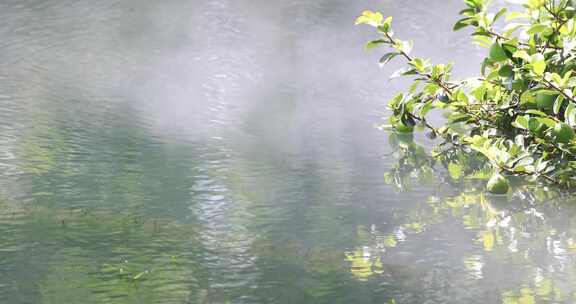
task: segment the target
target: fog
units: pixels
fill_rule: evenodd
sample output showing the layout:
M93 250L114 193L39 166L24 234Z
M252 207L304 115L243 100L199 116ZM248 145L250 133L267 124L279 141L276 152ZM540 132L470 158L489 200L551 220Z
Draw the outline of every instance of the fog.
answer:
M438 63L455 61L457 74L466 75L476 72L476 62L483 51L472 45L465 33L452 33L450 29L462 4L458 1L253 1L188 1L184 0L156 1L5 1L1 2L0 41L0 91L6 99L18 100L19 104L42 103L49 107L61 107L71 116L101 114L107 106L127 108L155 133L162 136L178 134L195 141L224 136L258 136L270 140L272 145L284 145L293 148L305 137L319 137L326 141L327 149L343 143L338 137L349 136L354 143L363 145L379 136L371 128L385 113L386 99L403 87L403 81L390 81L386 78L399 64L380 69L376 62L383 50L364 52L362 45L376 34L369 28L353 26L353 19L364 9L380 10L394 17L398 36L415 40L415 54L431 58Z
M456 79L477 74L485 50L471 44L468 30L453 33L452 27L463 4L461 0L284 0L1 0L0 5L0 242L0 302L25 303L383 303L397 299L398 303L498 303L518 290L524 298L527 286L549 281L570 282L575 258L564 254L573 247L571 220L576 209L551 209L549 222L539 215L518 213L511 226L488 231L486 221L502 214L483 193L475 193L435 178L404 193L384 181L383 174L398 164L384 132L375 128L388 115L387 100L407 86L408 80L389 80L389 75L403 64L398 60L381 69L376 62L386 50L364 51L363 44L377 35L370 27L353 25L355 19L365 8L391 15L398 38L415 40L414 53L438 63L454 62ZM135 273L117 273L131 267Z

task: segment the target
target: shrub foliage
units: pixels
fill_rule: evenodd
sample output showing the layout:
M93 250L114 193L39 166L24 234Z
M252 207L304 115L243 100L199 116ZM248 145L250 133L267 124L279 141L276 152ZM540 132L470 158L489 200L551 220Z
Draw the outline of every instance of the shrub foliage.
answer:
M492 9L488 0L464 0L466 7L459 13L464 17L454 25L454 30L472 28L473 41L487 48L487 54L480 67L481 76L462 80L451 79L452 64L433 64L430 60L412 55L413 43L396 38L391 26L392 17L385 18L380 12L365 11L356 20L356 24L364 24L374 27L379 34L378 38L367 43L366 50L384 46L391 50L380 58L379 63L384 65L392 60L402 59L406 62L405 67L393 73L391 77L405 76L412 77L413 83L407 91L392 98L388 104L393 114L390 119L390 128L397 133L410 133L418 126L428 129L429 137L442 139L431 155L441 155L447 146L459 149L470 155L482 158L499 177L521 176L568 189L576 187L576 139L574 129L576 125L576 42L575 6L571 0L514 0L515 11L509 11L505 8ZM434 126L427 120L430 110L442 110L447 118L443 126Z

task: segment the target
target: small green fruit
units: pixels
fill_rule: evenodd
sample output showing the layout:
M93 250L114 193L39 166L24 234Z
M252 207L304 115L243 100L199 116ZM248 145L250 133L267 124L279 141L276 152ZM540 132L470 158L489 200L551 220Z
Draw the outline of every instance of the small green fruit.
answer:
M442 101L440 102L449 103L450 101L450 99L448 95L444 94L440 94L438 97L438 100Z
M571 141L574 137L575 135L574 131L571 127L564 123L559 123L557 124L556 124L552 132L552 134L555 140L560 143L567 143Z
M546 110L552 109L554 105L557 95L541 94L537 94L536 97L536 101L538 108Z
M490 193L497 194L505 194L508 192L509 188L509 183L507 179L503 176L499 174L494 174L490 179L487 184L487 189Z
M499 43L495 42L491 47L489 53L489 58L493 61L498 62L503 61L508 59L508 57L503 47Z

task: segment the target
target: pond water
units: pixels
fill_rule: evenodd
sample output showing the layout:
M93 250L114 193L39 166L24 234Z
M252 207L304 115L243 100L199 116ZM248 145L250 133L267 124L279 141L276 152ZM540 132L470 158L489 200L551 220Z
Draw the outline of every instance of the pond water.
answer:
M367 1L319 0L264 1L260 0L42 0L2 0L0 10L0 303L386 303L571 303L576 301L576 206L566 199L554 198L541 190L499 198L484 194L479 184L465 180L457 170L412 172L411 167L422 169L417 157L398 158L397 145L416 147L375 128L387 114L386 100L407 84L387 79L396 64L381 70L376 63L382 51L364 52L361 45L375 34L366 27L353 27L353 20L364 8L377 9L394 16L398 35L415 40L417 54L431 57L436 62L456 61L459 76L474 74L484 51L470 44L466 32L450 32L462 3L456 0ZM429 146L424 136L416 135L417 143Z

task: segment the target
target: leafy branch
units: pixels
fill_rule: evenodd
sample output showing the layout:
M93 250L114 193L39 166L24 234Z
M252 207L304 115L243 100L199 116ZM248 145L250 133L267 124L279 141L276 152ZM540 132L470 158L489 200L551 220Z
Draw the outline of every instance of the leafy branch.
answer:
M474 42L489 49L488 53L481 66L481 76L460 81L452 81L452 65L432 64L429 60L411 55L414 43L396 38L391 26L392 17L385 18L380 12L365 11L356 20L356 24L366 24L375 27L380 37L367 43L366 50L384 46L392 50L381 57L379 64L384 65L397 57L404 59L406 66L392 74L392 78L402 76L412 77L414 82L407 92L396 95L388 102L393 114L390 119L390 128L399 133L411 133L418 124L430 130L433 137L440 136L443 142L480 156L493 168L494 175L488 185L496 178L501 181L506 176L520 176L541 181L566 189L572 189L576 184L576 138L574 130L576 126L576 78L572 75L576 66L576 9L571 0L523 0L523 10L509 12L504 8L494 12L489 8L489 0L465 0L466 8L459 13L464 17L455 24L454 30L471 27ZM447 114L447 119L442 127L433 127L427 120L428 113L435 108ZM496 23L505 16L505 25L502 32L497 31Z

